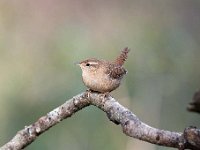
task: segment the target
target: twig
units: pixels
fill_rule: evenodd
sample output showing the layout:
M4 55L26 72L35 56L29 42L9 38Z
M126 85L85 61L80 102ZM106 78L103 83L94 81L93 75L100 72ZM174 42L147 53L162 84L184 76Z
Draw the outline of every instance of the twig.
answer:
M196 92L195 93L193 97L192 102L190 102L187 108L189 111L194 112L200 113L200 90L199 90Z
M108 118L116 124L121 124L124 133L129 136L148 142L158 145L177 148L181 150L188 148L193 149L200 149L200 130L195 128L187 128L183 133L173 132L162 130L157 129L150 126L140 121L139 118L126 108L119 104L115 99L110 96L106 97L102 94L87 92L85 92L74 97L41 118L33 124L26 127L15 135L12 140L0 148L0 150L18 150L23 148L27 146L35 140L38 136L44 132L64 119L69 117L78 111L87 106L92 105L96 106L102 110L107 114Z

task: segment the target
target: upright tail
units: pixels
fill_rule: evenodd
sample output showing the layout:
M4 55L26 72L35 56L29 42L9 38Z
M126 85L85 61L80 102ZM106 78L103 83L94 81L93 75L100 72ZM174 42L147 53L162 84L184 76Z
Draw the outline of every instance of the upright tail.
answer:
M128 52L131 50L127 47L125 48L121 51L121 53L117 58L115 61L115 63L121 66L123 65L126 60L128 56Z

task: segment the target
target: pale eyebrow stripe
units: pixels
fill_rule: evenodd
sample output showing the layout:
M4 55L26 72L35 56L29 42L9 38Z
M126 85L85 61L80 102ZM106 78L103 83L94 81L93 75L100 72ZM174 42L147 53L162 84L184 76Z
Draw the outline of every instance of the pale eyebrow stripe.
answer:
M90 62L89 64L93 65L97 65L99 63L95 62Z

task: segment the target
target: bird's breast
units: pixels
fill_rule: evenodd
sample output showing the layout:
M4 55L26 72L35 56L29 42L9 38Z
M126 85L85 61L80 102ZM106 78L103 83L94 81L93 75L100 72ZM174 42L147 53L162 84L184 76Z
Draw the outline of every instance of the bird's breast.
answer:
M113 79L108 76L107 74L99 72L100 73L95 72L91 74L86 73L88 72L83 73L85 72L82 73L82 78L85 85L92 90L95 91L102 92L100 93L110 92L117 88L118 86L119 88L120 82L122 80L117 79Z

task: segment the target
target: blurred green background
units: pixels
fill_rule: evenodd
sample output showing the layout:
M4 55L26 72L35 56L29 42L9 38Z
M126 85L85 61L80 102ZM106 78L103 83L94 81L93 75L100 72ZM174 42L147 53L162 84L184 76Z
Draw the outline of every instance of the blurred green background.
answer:
M121 87L111 93L119 102L130 109L143 121L152 126L157 128L181 132L189 125L200 127L200 115L187 112L186 108L191 99L193 94L200 86L200 0L127 0L123 1L117 0L106 1L88 0L77 1L63 0L37 0L33 1L23 0L0 0L0 121L0 144L3 145L13 137L17 131L34 122L40 117L79 93L86 89L81 81L81 70L73 63L91 57L110 60L115 59L121 49L127 46L132 50L125 65L128 71ZM85 150L151 150L159 150L172 149L157 146L128 137L123 134L120 127L109 121L104 112L92 106L80 111L68 119L60 123L39 137L36 141L26 148L27 150L44 149L52 150L56 149Z

